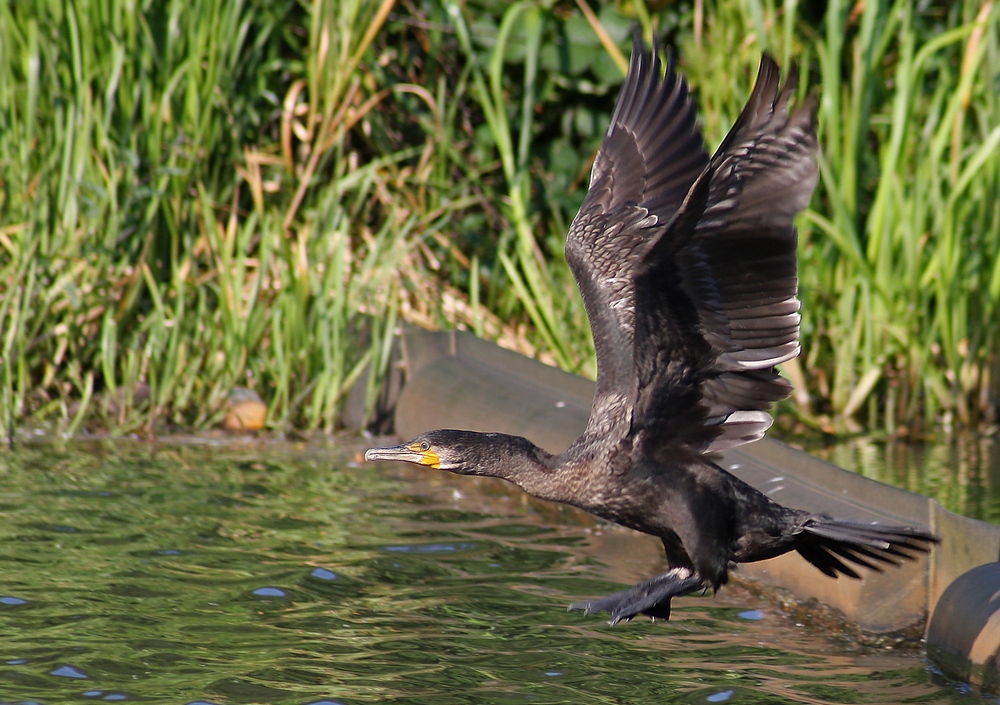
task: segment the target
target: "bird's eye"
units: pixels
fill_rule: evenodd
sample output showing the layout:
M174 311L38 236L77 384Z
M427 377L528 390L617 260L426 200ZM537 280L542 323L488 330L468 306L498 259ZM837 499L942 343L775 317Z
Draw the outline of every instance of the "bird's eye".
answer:
M430 445L427 441L423 441L422 443L421 441L420 447L422 451L426 451L430 449Z

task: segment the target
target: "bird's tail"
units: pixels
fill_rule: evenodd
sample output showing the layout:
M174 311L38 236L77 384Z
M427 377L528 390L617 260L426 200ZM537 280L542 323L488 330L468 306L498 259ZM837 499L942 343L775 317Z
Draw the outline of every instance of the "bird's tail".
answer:
M886 565L899 565L902 560L916 560L918 554L929 552L930 546L939 541L938 537L925 530L912 527L886 525L833 519L825 516L812 515L801 525L801 542L796 550L810 563L828 576L835 577L841 574L857 579L861 577L854 567L859 566L881 572Z

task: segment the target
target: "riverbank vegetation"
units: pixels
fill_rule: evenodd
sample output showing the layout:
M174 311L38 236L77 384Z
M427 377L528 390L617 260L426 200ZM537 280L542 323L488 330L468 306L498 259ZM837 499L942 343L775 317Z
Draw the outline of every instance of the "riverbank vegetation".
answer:
M460 326L575 372L594 375L593 351L582 305L561 255L564 234L585 192L590 161L610 116L635 22L674 45L697 96L709 145L718 145L749 92L761 50L803 70L802 92L820 92L821 183L799 226L804 355L785 369L798 386L790 408L805 424L829 430L878 429L897 434L996 421L1000 382L1000 14L994 2L828 1L824 7L787 0L597 4L565 1L503 3L448 0L138 0L134 2L39 0L28 10L5 3L0 15L0 430L53 421L68 433L92 426L124 432L213 425L234 387L251 387L267 401L270 428L334 429L347 391L360 383L371 401L391 362L392 334L398 325Z

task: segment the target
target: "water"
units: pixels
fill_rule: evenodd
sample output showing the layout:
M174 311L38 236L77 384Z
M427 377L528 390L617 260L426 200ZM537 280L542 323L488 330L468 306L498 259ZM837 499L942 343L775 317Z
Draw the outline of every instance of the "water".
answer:
M807 450L842 467L852 469L867 477L937 499L946 509L979 520L1000 524L1000 449L993 434L969 434L934 442L922 443L907 443L859 437L824 446L806 444Z
M610 628L598 617L564 611L569 602L607 593L662 568L657 541L596 524L577 512L535 501L494 481L402 467L358 465L358 440L338 440L345 445L209 444L145 445L122 442L22 448L0 455L0 702L325 703L471 704L492 703L968 703L958 688L937 682L918 649L860 645L837 631L801 626L774 601L734 587L715 596L682 598L670 623L642 621Z

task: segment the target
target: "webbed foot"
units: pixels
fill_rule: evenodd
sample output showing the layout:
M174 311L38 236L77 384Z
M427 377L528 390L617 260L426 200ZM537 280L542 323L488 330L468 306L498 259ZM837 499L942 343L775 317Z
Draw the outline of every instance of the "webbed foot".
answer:
M614 625L621 621L627 621L640 614L645 614L653 618L668 619L670 612L670 600L674 597L688 594L703 587L703 580L689 568L677 567L625 590L604 598L571 604L569 610L581 609L588 615L597 612L607 612L610 617L609 624Z

